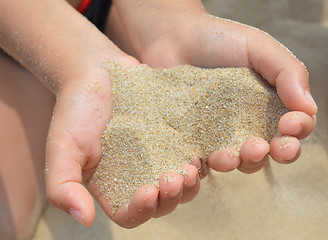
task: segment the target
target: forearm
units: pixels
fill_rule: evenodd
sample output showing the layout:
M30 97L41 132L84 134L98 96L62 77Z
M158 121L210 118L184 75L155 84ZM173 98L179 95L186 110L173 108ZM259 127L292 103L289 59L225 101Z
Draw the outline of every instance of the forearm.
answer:
M22 64L49 87L53 90L64 84L66 80L76 77L79 68L87 67L88 56L97 54L101 55L106 54L104 50L110 42L96 28L77 12L64 0L0 0L0 47ZM99 56L99 61L103 61L103 56Z

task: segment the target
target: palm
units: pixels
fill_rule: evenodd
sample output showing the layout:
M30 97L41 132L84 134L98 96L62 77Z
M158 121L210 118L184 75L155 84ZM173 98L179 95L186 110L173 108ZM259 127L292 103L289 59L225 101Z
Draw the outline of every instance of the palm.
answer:
M167 67L180 64L189 64L204 67L252 67L266 79L271 84L276 87L279 95L286 107L297 112L301 119L300 122L307 122L308 127L303 129L302 133L296 133L295 127L298 123L287 122L291 115L287 114L280 120L279 129L281 134L291 135L300 138L307 136L312 130L314 126L313 121L307 114L312 115L316 112L311 103L305 100L301 89L289 89L286 85L294 86L300 83L307 85L307 77L304 70L304 66L295 58L280 44L267 34L253 28L227 20L217 18L207 15L195 13L197 14L185 15L181 26L175 25L176 30L172 29L171 24L167 36L160 34L160 37L166 39L178 39L178 41L168 41L164 42L155 34L149 49L140 54L140 58L146 63L156 67ZM264 164L266 160L268 151L275 160L280 161L287 158L286 163L293 162L299 155L300 142L295 138L293 146L285 152L281 151L280 142L281 138L277 137L272 142L270 146L264 140L256 150L247 140L241 150L240 154L243 159L238 169L243 172L249 173L259 170ZM226 160L223 153L217 153L222 157L216 157L210 164L213 168L220 171L220 167ZM301 97L303 100L295 101Z

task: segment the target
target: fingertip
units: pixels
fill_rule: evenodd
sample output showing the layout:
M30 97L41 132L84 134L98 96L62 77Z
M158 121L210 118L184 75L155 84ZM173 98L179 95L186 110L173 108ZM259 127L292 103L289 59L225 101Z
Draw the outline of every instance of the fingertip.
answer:
M159 193L157 210L153 217L157 218L166 215L170 213L176 208L180 201L182 197L183 189L183 184L184 178L179 174L175 172L170 172L162 175L159 180Z
M184 183L183 184L188 187L192 187L196 184L197 180L198 178L199 180L198 170L195 166L188 164L184 165L183 164L182 168L185 172L186 170L186 174L182 174Z
M293 162L298 159L301 153L301 146L300 142L297 138L289 136L279 136L272 139L272 140L270 144L270 154L271 156L276 162L284 164L288 164Z
M240 150L241 162L237 169L242 172L248 174L256 172L260 170L264 165L267 160L269 151L270 149L269 145L264 139L256 137L250 137L245 141Z
M93 220L91 222L90 219L86 218L84 214L79 210L72 208L69 209L69 214L77 220L81 225L86 226L90 226L92 224Z
M218 150L213 151L209 156L208 161L208 163L209 167L216 171L221 172L228 172L233 170L239 166L241 162L240 154L239 153L236 149L232 148L228 148L220 151Z
M142 224L147 221L155 214L157 208L158 200L157 202L158 196L158 191L156 187L152 185L148 184L140 187L136 191L129 202L123 205L116 211L114 215L110 215L111 219L120 226L129 229L134 228Z
M207 175L209 171L209 167L206 159L201 158L197 156L193 158L190 164L196 167L197 168L200 179L202 179Z
M316 103L311 94L309 89L308 76L303 69L305 67L298 62L289 62L284 69L284 70L279 73L276 79L276 86L277 92L284 105L290 110L295 111L299 111L304 112L311 116L316 114L318 110Z
M318 109L317 105L312 95L311 94L309 89L305 89L304 91L304 95L308 103L307 104L309 109L307 113L311 116L316 114L318 110Z
M152 212L155 208L156 209L159 191L158 190L155 186L150 184L146 184L137 189L135 193L133 195L131 201L130 199L129 207L129 211L132 212L137 209L140 212L144 210L148 212Z
M305 113L304 112L292 111L294 112L289 112L282 116L278 124L278 129L281 135L288 135L297 137L298 139L302 139L308 136L313 130L316 124L316 116L311 117Z
M191 165L185 165L181 167L183 168L182 169L186 170L187 174L183 175L184 179L183 189L182 192L182 196L180 202L181 203L185 203L191 201L197 194L199 190L200 186L200 180L197 168L195 166Z
M58 189L48 191L47 196L49 201L55 206L65 211L71 215L80 223L85 226L90 226L93 222L95 218L95 209L94 200L84 186L78 183L72 182L68 182L60 185Z
M243 163L244 162L251 162L255 163L262 160L265 155L269 152L270 148L269 144L263 139L258 137L250 137L245 141L240 150L240 155Z
M170 172L162 175L159 180L159 189L161 196L164 192L164 194L168 195L168 197L173 198L177 197L180 193L181 192L184 180L184 177L181 175L175 172Z
M153 210L156 209L158 202L158 189L153 185L148 184L148 185L143 186L142 190L144 194L144 207L149 210Z

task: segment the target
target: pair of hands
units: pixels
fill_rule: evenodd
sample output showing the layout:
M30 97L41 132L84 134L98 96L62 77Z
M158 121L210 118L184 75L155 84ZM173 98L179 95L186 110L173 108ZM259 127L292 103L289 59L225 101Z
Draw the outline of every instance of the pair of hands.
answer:
M108 38L105 51L84 56L88 65L74 72L58 91L57 100L49 133L47 148L46 178L48 198L54 205L70 213L83 225L91 225L95 216L94 201L90 194L94 196L108 216L119 225L129 228L135 227L154 217L160 217L174 210L178 204L190 201L197 194L200 182L198 170L202 163L196 160L193 165L182 166L189 173L185 178L176 173L168 173L173 180L169 182L164 181L164 175L160 178L159 189L151 185L146 185L138 189L128 205L122 207L113 215L107 200L101 195L97 186L87 182L101 157L101 136L106 124L111 118L111 85L109 74L100 66L100 62L107 58L118 62L127 68L137 66L142 62L154 67L166 67L182 64L188 64L204 67L252 67L277 89L279 96L286 107L292 111L281 117L278 128L281 135L276 137L269 143L262 139L258 139L258 144L253 144L254 138L247 139L241 148L238 157L231 158L230 149L212 152L208 160L209 167L217 171L226 172L238 168L241 172L250 173L260 170L267 160L269 154L279 163L291 163L298 158L301 146L299 140L310 134L314 127L317 108L309 92L308 74L304 65L293 56L289 51L267 34L253 28L233 22L209 16L203 8L194 3L188 8L179 9L179 3L175 7L157 6L144 4L134 12L139 14L129 14L129 5L124 5L126 1L118 1L113 7L125 28L124 34L130 39L130 43L136 57L129 56L112 44ZM291 136L292 142L288 148L281 148L281 138L285 135Z

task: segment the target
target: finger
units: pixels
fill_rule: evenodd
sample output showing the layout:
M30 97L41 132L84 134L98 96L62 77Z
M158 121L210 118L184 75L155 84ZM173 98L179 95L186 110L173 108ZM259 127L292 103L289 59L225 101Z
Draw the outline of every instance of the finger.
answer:
M218 150L214 151L209 155L208 162L209 167L216 171L221 172L228 172L233 170L239 166L241 162L241 159L237 150L233 148L228 148L220 151Z
M138 226L149 220L155 213L157 208L158 190L155 186L147 184L141 187L135 192L129 203L124 205L120 207L114 215L110 212L108 208L103 208L108 216L116 223L121 226L127 228L133 228Z
M299 140L297 138L289 136L278 136L273 139L272 140L270 144L270 154L273 159L277 162L286 164L291 163L298 159L301 153L301 144Z
M91 131L95 129L96 124L87 129L92 133L86 134L81 134L86 128L84 127L89 120L85 115L81 116L80 105L77 104L72 106L66 103L79 102L69 94L60 96L57 101L53 119L48 136L46 149L47 165L45 176L48 200L55 206L69 213L74 217L82 224L87 226L92 224L95 216L95 208L93 199L87 190L81 183L87 178L86 174L82 175L84 169L88 170L95 167L100 157L101 147L101 142L95 141L90 143L89 139L100 139L96 131ZM77 120L74 116L80 116Z
M183 188L182 192L182 196L180 202L181 203L185 203L191 201L197 194L199 190L200 186L200 179L198 174L198 170L195 166L191 165L185 165L181 167L186 171L186 174L184 176Z
M317 107L310 93L309 89L308 73L304 65L286 48L272 37L265 33L250 27L247 32L247 52L250 65L271 84L276 87L279 96L286 107L291 110L306 112L309 116L315 115L317 111Z
M47 165L45 173L48 200L54 205L70 214L83 225L88 226L92 224L95 216L95 211L94 202L90 194L82 184L82 170L85 160L78 147L71 143L64 140L53 142L50 137L50 143L47 144Z
M199 157L194 157L194 160L193 158L190 164L196 167L197 168L200 179L202 179L207 176L207 175L209 171L210 170L206 160Z
M255 137L250 137L245 141L240 150L241 163L238 167L238 170L244 173L253 173L261 169L264 165L267 160L268 156L269 148L269 144L263 139Z
M316 124L316 116L311 117L308 115L302 112L292 111L294 112L289 112L282 116L280 120L279 119L278 129L281 135L289 135L294 136L299 139L302 139L308 136L313 130Z
M176 208L180 201L182 196L183 182L183 178L180 174L172 172L171 173L167 173L162 175L159 180L159 194L157 210L155 214L154 213L154 217L160 217L165 215L171 212Z
M286 107L291 110L305 112L311 116L315 115L317 111L317 107L309 91L308 73L303 63L301 62L285 47L268 34L254 28L228 20L205 16L203 22L199 22L199 26L206 25L206 30L199 36L197 36L204 46L199 52L191 44L190 51L194 60L189 62L193 65L211 67L243 67L247 66L252 68L266 79L272 85L276 87L279 96Z

